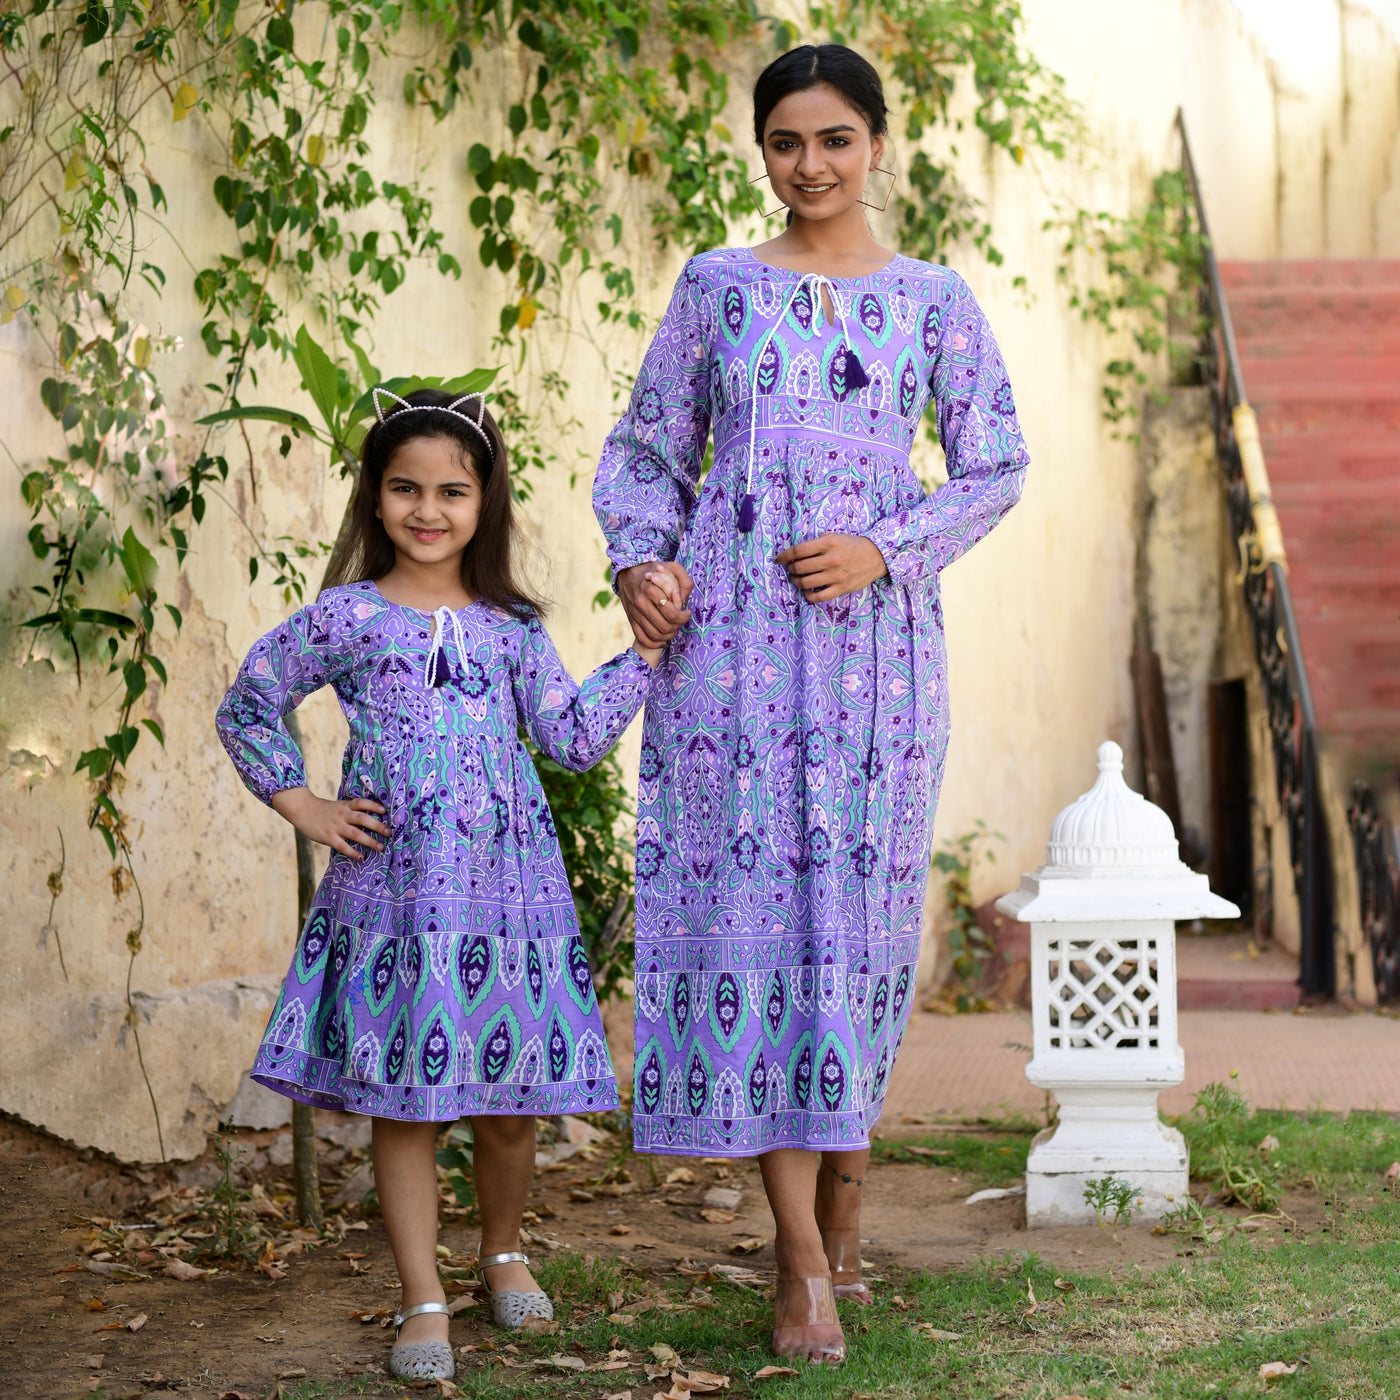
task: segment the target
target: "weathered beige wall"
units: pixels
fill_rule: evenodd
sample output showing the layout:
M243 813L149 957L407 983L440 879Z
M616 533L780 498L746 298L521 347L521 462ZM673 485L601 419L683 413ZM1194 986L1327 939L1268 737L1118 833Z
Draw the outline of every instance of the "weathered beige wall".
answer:
M946 575L954 733L936 835L944 840L981 819L1008 839L977 885L986 899L1038 862L1053 813L1092 781L1094 748L1106 736L1136 747L1126 660L1131 640L1138 454L1099 419L1098 378L1112 347L1070 313L1056 279L1059 245L1041 227L1062 206L1134 209L1157 171L1176 160L1171 117L1185 105L1222 252L1239 257L1314 251L1301 228L1383 227L1394 133L1393 91L1373 75L1354 94L1346 133L1330 125L1338 67L1296 112L1281 96L1269 54L1228 0L1028 0L1031 45L1086 109L1089 142L1062 165L1039 159L1023 170L962 134L962 175L985 199L1007 265L995 270L970 253L958 263L991 315L1010 367L1034 461L1024 501L1001 529ZM145 949L136 965L142 1037L171 1155L192 1155L234 1093L295 937L292 849L286 826L244 793L212 735L211 712L249 643L284 616L284 603L265 582L247 585L247 531L325 536L339 517L344 491L304 443L283 462L271 434L252 433L253 463L231 434L228 506L214 505L183 574L161 581L188 616L183 638L167 647L173 685L151 690L146 711L166 726L168 753L144 745L126 799L142 826L137 858L149 914ZM70 770L108 715L100 683L76 690L70 668L19 667L25 639L11 629L0 677L0 741L8 755L0 833L7 912L0 1032L9 1048L0 1077L0 1108L126 1158L154 1159L156 1142L130 1042L120 1032L132 896L114 900L104 850L82 827L84 794ZM571 325L537 322L530 369L558 368L571 383L556 468L539 485L528 515L557 608L551 627L570 666L582 673L625 644L621 612L591 610L605 560L588 505L591 465L614 413L613 380L636 366L644 343L630 331L592 326L586 287L573 297ZM448 373L492 361L489 339L505 277L477 265L463 153L480 131L499 131L503 114L489 103L461 109L444 130L388 99L369 132L381 172L425 167L465 278L454 286L419 268L374 327L374 356L387 372ZM0 405L6 445L20 463L59 444L35 394L43 357L21 318L0 330ZM176 253L157 247L172 277L166 300L145 307L149 321L186 342L161 371L180 427L209 408L198 312ZM154 138L148 159L170 193L172 225L190 227L203 216L213 137L193 119ZM0 494L0 607L12 625L38 572L23 540L28 523L13 484ZM654 253L643 236L647 190L630 187L626 255L653 315L661 309L680 260ZM344 726L324 693L304 707L314 785L331 786ZM1301 142L1326 129L1332 153L1323 216L1321 187L1278 190ZM69 853L67 886L53 913L72 979L64 983L45 925L61 827ZM735 53L733 131L746 127L743 97L763 55ZM297 388L285 369L265 362L259 398L290 402ZM319 30L314 4L296 12L308 36ZM494 61L502 92L515 55ZM623 750L635 763L635 730Z

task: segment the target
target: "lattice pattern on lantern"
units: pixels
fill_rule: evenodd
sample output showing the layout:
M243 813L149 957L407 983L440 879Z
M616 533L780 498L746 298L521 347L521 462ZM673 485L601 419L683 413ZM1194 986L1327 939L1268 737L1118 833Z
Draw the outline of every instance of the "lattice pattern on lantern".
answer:
M1158 1022L1159 995L1158 970L1158 941L1156 937L1092 939L1065 937L1051 940L1048 946L1048 982L1049 1046L1054 1049L1159 1049Z

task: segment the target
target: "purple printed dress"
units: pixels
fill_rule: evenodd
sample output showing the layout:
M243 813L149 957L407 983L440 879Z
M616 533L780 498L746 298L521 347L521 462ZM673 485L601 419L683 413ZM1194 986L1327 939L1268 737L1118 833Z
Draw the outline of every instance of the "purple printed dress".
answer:
M431 614L388 602L371 581L328 590L255 644L217 712L217 731L244 782L261 801L306 781L301 755L281 721L311 692L332 684L350 727L339 796L371 796L385 806L393 837L358 861L333 851L253 1067L252 1078L286 1096L323 1107L412 1121L443 1122L474 1114L550 1114L610 1109L618 1104L615 1079L555 829L534 767L518 733L522 724L543 753L573 770L588 769L608 752L641 707L653 674L635 650L621 654L575 685L538 619L522 620L481 603Z
M938 573L990 530L1019 497L1027 459L1003 362L983 314L958 274L898 255L880 272L858 279L819 279L764 264L745 248L699 255L687 264L637 379L628 411L605 444L593 497L615 571L646 560L680 559L695 582L691 621L669 648L648 698L641 761L637 866L635 1137L638 1151L746 1156L779 1148L850 1149L867 1144L910 1013L935 805L948 742L948 698ZM773 556L827 531L868 536L884 554L889 577L830 603L808 605ZM911 444L931 402L951 479L928 495L909 466ZM713 467L701 482L702 459L713 431ZM834 299L834 320L821 310L820 283Z

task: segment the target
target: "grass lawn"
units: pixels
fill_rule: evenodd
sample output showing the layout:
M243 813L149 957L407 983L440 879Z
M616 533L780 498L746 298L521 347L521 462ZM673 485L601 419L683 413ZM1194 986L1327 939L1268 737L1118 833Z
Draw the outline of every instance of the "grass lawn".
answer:
M1266 1222L1250 1221L1246 1206L1198 1208L1179 1223L1180 1258L1166 1269L1089 1274L1052 1270L1036 1256L1033 1232L1017 1255L944 1272L885 1274L869 1310L842 1304L850 1355L844 1367L759 1379L756 1373L776 1362L766 1347L772 1312L765 1283L737 1281L704 1269L659 1272L618 1260L552 1254L539 1273L558 1303L558 1335L514 1340L495 1330L459 1359L458 1386L473 1400L666 1395L674 1383L661 1365L677 1355L682 1375L697 1367L730 1378L723 1395L781 1400L926 1400L1149 1396L1167 1400L1272 1395L1337 1400L1396 1400L1400 1395L1400 1200L1384 1188L1384 1170L1400 1157L1400 1125L1389 1116L1255 1113L1228 1101L1181 1122L1222 1201L1230 1195L1227 1175L1245 1190L1281 1194L1284 1207ZM880 1144L880 1155L949 1167L980 1184L1007 1184L1023 1171L1029 1134L1019 1123L999 1132L929 1134ZM283 1384L284 1399L412 1393L381 1378L361 1378L329 1385ZM1274 1381L1260 1378L1260 1366L1274 1361L1298 1368ZM1307 1227L1292 1220L1287 1208L1309 1203Z

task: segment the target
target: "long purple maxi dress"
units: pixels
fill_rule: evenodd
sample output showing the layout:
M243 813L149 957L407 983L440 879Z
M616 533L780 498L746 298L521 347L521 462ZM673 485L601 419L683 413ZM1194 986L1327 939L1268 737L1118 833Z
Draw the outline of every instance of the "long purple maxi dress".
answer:
M863 279L817 279L765 264L744 248L709 252L688 262L638 376L627 413L606 441L593 498L615 571L643 561L680 559L695 582L691 621L671 645L647 702L641 761L637 858L635 1142L641 1152L747 1156L779 1148L856 1148L867 1144L910 1013L934 810L948 742L948 699L938 573L990 530L1019 497L1027 460L1003 361L980 308L955 272L902 256ZM868 536L884 554L889 577L830 603L807 604L773 556L828 531ZM909 465L911 443L931 401L951 479L928 496ZM701 464L713 429L713 466L701 484ZM834 299L835 320L821 310L820 282Z
M518 735L523 725L544 753L569 768L586 769L604 757L640 708L653 673L635 650L628 650L576 685L537 618L519 619L480 602L431 615L387 601L371 581L328 590L255 644L218 710L217 731L245 784L261 801L306 781L301 755L282 717L321 686L332 685L350 726L339 797L373 797L385 807L391 838L358 861L333 851L251 1072L254 1079L291 1098L320 1106L410 1121L443 1122L474 1114L549 1114L616 1108L616 1083L555 829L533 764Z

